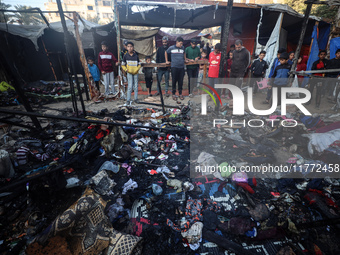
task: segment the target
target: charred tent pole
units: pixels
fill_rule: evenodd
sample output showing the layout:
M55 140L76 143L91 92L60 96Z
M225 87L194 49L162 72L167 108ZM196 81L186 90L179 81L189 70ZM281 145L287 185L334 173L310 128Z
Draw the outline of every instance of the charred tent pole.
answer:
M85 95L86 93L87 100L89 100L89 95L87 85L88 84L90 89L90 93L92 94L91 92L92 90L91 85L90 72L87 65L86 61L85 54L81 40L78 23L78 15L75 11L73 14L73 20L75 28L75 32L78 49L80 57L80 60L83 68L82 72L83 78L84 76L84 71L85 73L86 79L84 79Z
M121 69L121 61L120 57L121 49L121 32L119 18L119 13L117 0L114 0L113 4L114 20L115 28L116 32L117 50L117 58L119 66L118 65L118 98L120 98L121 94L121 84L123 81L122 77L119 77L119 73L121 73L123 74L122 70ZM120 69L121 71L122 72L119 72Z
M153 106L162 106L162 104L159 104L147 102L140 102L137 104L155 105ZM164 105L164 107L171 108L176 108L181 109L181 107L180 106L176 106Z
M82 96L79 82L73 58L73 53L72 55L70 54L74 52L73 51L70 44L70 35L67 28L64 14L60 0L56 0L57 4L63 29L64 33L64 42L66 50L67 60L68 64L72 66L70 66L71 71L74 75L81 103L84 115L86 115L85 105L84 104ZM75 103L74 105L75 107L77 117L79 117L76 98L74 88L74 86L70 73L69 74L70 84L72 93L74 97Z
M297 62L301 51L302 45L307 27L309 18L313 4L316 0L309 0L311 1L307 2L307 7L305 11L304 18L302 24L300 36L299 40L295 53L295 58L293 64L291 68L291 71L294 71L296 70ZM291 83L294 76L294 74L291 72L290 77Z
M68 117L61 115L40 114L39 113L31 112L16 111L12 110L8 110L1 108L0 109L0 113L25 116L32 116L42 118L52 119L69 121L73 121L82 123L97 124L103 124L111 126L116 126L129 127L140 128L153 129L169 131L173 131L173 129L168 128L164 128L152 126L135 125L123 123L114 122L110 122L98 120L94 120L83 118Z
M225 77L226 73L226 71L224 68L224 67L226 63L227 55L227 46L230 28L230 24L232 13L233 4L233 0L228 0L228 3L226 9L226 14L223 26L222 33L221 43L222 45L221 58L220 62L219 75L220 78Z

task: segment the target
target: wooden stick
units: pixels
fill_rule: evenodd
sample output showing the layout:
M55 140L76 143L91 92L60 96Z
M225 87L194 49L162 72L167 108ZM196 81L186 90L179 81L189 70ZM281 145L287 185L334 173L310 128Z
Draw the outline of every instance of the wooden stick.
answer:
M78 47L80 58L80 60L84 70L86 78L88 82L90 92L91 96L91 99L93 99L96 97L93 93L93 86L94 88L92 81L90 77L90 71L89 71L85 56L85 53L83 48L79 31L78 21L78 17L76 12L74 12L73 15L73 19L75 27L75 31L76 39Z

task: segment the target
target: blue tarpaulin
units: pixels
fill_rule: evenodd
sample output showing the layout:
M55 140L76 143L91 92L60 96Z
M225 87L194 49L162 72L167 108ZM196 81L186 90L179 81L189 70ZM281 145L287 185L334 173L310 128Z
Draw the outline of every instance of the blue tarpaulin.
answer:
M311 70L313 63L317 60L318 60L319 47L317 37L317 26L314 26L313 32L312 36L313 42L307 64L307 69L305 70ZM305 77L302 84L302 87L305 87L309 80L309 77Z
M330 42L330 59L335 58L335 54L337 49L340 49L340 37L336 37L338 38L333 38Z
M320 50L325 50L327 46L330 30L330 24L329 26L321 28L320 30L319 28L319 32L318 45Z

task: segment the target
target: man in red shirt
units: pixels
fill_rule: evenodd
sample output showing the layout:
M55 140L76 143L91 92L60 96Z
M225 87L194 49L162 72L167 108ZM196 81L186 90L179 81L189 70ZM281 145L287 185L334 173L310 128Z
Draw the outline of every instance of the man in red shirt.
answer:
M322 91L323 83L323 73L316 73L311 79L309 83L308 88L311 93L311 98L309 102L307 102L307 105L311 104L313 93L314 87L316 87L316 107L319 108L321 100ZM319 59L313 63L311 70L324 70L326 69L328 60L326 59L325 58L327 54L326 50L321 50L319 53Z
M98 66L103 76L103 82L105 86L105 95L113 94L117 96L118 92L119 91L115 92L114 85L114 66L118 64L117 60L113 54L109 51L108 50L108 45L104 40L101 44L102 48L103 51L99 53L98 58ZM112 91L110 93L110 87Z
M214 48L214 51L210 53L209 58L209 70L208 72L209 84L211 87L215 87L215 84L219 84L219 72L221 57L221 51L222 45L219 43L217 43ZM216 89L217 93L221 94L221 89ZM217 108L214 110L218 110L219 108L219 104L217 104Z

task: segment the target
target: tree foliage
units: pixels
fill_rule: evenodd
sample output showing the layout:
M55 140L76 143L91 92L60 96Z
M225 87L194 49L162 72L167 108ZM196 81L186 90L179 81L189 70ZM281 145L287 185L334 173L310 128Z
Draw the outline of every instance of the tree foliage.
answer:
M40 14L36 13L26 13L18 12L13 15L14 20L23 25L36 25L44 23L44 22ZM15 5L16 10L27 10L32 8L33 7L22 5Z
M338 10L339 7L335 6L329 7L331 6L325 5L321 5L312 10L312 15L314 15L322 18L326 21L328 22L332 22L335 20Z
M4 12L1 12L0 15L0 21L1 23L5 23L10 19L12 15L8 13ZM12 6L9 4L7 4L0 2L0 9L4 9L6 10L10 8Z
M286 0L283 2L292 8L296 11L302 14L304 13L307 5L303 2L305 2L305 0Z
M337 6L333 6L331 7L327 5L320 5L314 4L312 7L311 15L313 15L321 18L328 22L332 22L335 18L339 7ZM284 3L288 5L296 11L302 14L304 14L305 10L307 6L304 2L306 1L304 0L285 0L285 2Z

